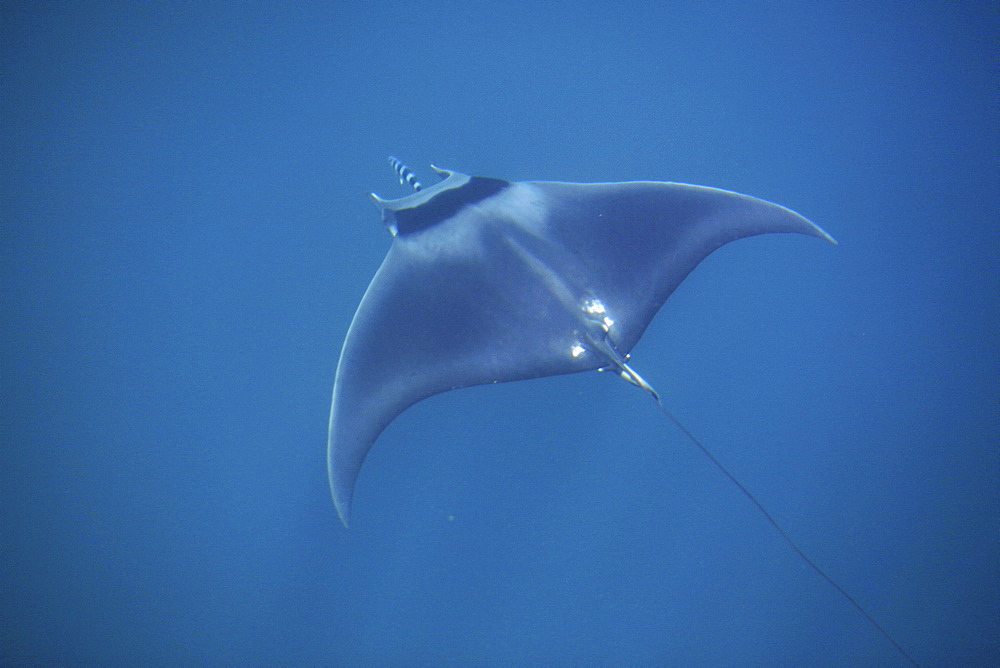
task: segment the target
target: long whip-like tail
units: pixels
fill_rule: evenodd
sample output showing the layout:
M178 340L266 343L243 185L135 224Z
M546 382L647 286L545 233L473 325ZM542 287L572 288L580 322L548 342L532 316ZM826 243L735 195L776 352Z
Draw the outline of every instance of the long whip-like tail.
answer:
M758 509L770 524L803 561L840 593L852 606L860 612L885 639L889 641L898 652L915 667L920 665L855 598L814 562L796 543L774 518L762 503L731 473L710 450L665 407L658 393L629 367L623 363L619 363L623 377L642 388L656 403L659 408L694 445L698 447L717 469L721 471Z

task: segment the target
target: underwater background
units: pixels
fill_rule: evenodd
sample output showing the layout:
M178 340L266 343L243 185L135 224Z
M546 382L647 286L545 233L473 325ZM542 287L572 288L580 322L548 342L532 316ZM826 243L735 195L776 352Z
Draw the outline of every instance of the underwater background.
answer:
M609 374L586 373L444 393L410 408L382 434L360 474L350 530L338 521L326 481L325 446L330 395L339 349L355 308L391 242L367 194L403 195L385 157L396 154L428 182L430 165L512 180L671 180L736 190L791 207L832 233L839 246L796 235L769 235L730 243L703 262L663 307L631 357L668 406L767 507L810 557L843 586L924 666L1000 663L1000 153L998 149L998 2L418 2L414 3L13 2L0 4L0 266L3 332L0 419L0 664L122 665L906 665L906 661L847 601L802 562L739 491L635 388Z

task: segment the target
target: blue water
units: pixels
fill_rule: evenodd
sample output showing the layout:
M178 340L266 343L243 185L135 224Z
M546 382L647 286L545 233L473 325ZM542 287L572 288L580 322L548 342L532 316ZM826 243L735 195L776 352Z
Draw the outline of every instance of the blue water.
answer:
M634 388L606 374L582 374L444 393L410 409L383 434L361 472L349 531L338 522L324 477L328 402L339 349L352 314L390 242L366 194L402 195L385 157L398 154L427 181L429 163L489 177L580 181L674 180L742 191L795 208L839 238L839 247L795 235L759 237L728 245L699 266L659 313L632 357L669 406L766 505L807 553L859 600L917 661L929 666L1000 663L1000 411L998 8L997 3L628 3L531 3L3 3L0 7L0 197L2 304L0 663L9 664L309 665L906 665L901 656L835 591L804 565L741 494Z

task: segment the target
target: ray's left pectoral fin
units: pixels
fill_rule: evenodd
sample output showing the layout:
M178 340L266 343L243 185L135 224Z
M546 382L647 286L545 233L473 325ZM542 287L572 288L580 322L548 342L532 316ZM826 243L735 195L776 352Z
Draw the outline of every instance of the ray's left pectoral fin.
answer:
M399 233L355 313L342 349L335 380L328 439L328 468L332 495L342 520L347 524L355 482L366 455L383 429L407 407L436 393L473 385L539 377L597 368L601 362L592 355L571 353L578 316L562 307L558 297L545 290L535 271L511 253L511 243L475 207L463 207L433 225L417 225L417 231Z

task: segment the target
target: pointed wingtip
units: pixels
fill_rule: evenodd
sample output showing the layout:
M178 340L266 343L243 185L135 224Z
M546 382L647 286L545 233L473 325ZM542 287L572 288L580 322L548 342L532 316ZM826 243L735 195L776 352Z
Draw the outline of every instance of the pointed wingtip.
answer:
M811 235L825 240L834 245L839 245L836 239L822 228L811 220L796 211L780 205L774 204L773 206L790 214L793 219L797 219L797 226L793 224L792 229L783 231L792 231Z
M332 499L337 513L341 521L345 528L349 528L349 524L351 512L351 503L353 492L353 483L345 485L337 483L338 477L334 472L332 464L328 463L328 478Z
M345 528L349 528L349 524L351 512L351 503L354 485L353 478L348 478L346 482L342 475L338 474L334 462L333 456L334 450L332 446L328 444L327 461L327 466L329 490L338 516Z
M795 217L799 219L800 223L804 223L808 228L795 230L796 231L812 235L825 240L834 245L839 245L836 239L815 223L800 214L785 207L779 207L789 212Z
M839 245L839 242L831 235L817 225L813 224L816 229L819 233L818 237L819 236L834 245Z
M345 499L339 498L334 490L333 500L339 518L345 528L349 528L351 509L350 499Z

